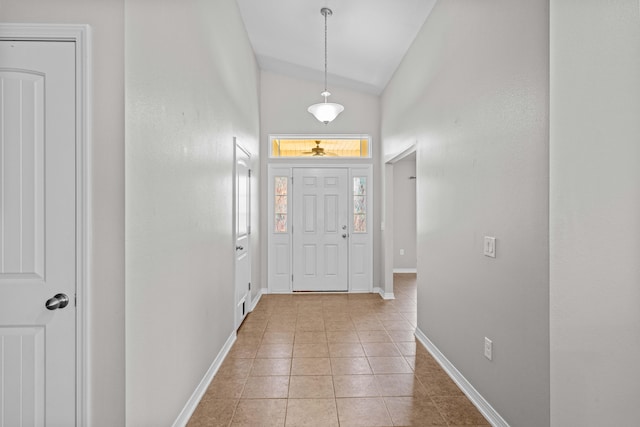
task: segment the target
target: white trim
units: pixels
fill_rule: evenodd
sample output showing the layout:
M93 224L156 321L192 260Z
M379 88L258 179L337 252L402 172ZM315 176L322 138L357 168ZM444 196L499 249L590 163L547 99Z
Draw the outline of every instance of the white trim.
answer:
M417 143L414 142L402 150L395 154L391 154L386 157L385 164L394 164L405 158L411 154L417 151Z
M250 306L250 312L253 311L259 302L263 294L267 293L267 289L265 288L260 288L257 293L255 298L252 298L252 300Z
M509 425L489 403L440 351L419 328L416 328L415 335L418 340L436 360L449 376L458 386L489 422L495 427L509 427Z
M393 273L412 273L417 274L417 268L393 268Z
M91 275L92 220L91 201L91 173L92 169L91 158L92 145L91 132L92 127L91 118L92 97L91 86L92 81L91 68L92 61L91 52L91 26L78 24L12 24L0 23L0 40L47 41L75 41L76 65L75 75L76 85L76 237L76 407L76 419L79 425L89 425L89 376L87 359L89 352L88 315L87 311L91 285L90 279Z
M378 293L384 300L391 300L395 299L394 293L392 292L385 292L382 288L378 287L375 287L373 290L374 293Z
M172 427L182 427L186 426L214 377L227 356L237 337L235 330L234 330L229 337L221 350L194 391L184 407L172 425Z

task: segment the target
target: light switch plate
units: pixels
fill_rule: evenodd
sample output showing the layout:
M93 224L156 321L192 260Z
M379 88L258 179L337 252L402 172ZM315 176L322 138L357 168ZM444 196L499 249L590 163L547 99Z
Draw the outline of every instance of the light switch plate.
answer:
M495 237L485 236L484 239L484 255L490 257L495 258L496 256L496 241Z
M488 339L490 338L485 337L484 344L484 355L488 360L492 360L492 340Z

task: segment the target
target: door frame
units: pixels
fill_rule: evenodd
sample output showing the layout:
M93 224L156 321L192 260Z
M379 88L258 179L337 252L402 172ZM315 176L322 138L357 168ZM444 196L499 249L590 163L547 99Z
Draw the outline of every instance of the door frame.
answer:
M274 176L288 176L290 186L293 175L293 169L318 168L342 168L348 170L348 183L352 182L353 176L366 176L369 181L368 188L369 194L367 195L368 229L366 236L368 246L366 256L369 263L367 285L356 287L353 278L351 265L353 240L352 225L350 220L349 234L351 234L348 247L348 288L347 293L366 293L375 291L373 280L373 265L374 207L375 183L373 173L373 164L369 162L365 163L327 161L317 162L304 160L268 163L267 174L267 224L266 228L267 260L267 290L268 294L277 293L294 293L291 278L293 271L293 239L290 225L285 233L273 233L273 223L275 215L274 208ZM287 273L279 278L275 276L276 262L273 252L277 240L283 246L287 247L288 258ZM352 201L352 186L348 186L348 210L351 214L353 210ZM288 203L288 217L292 218L292 203ZM288 194L293 195L291 187Z
M10 24L0 23L0 41L71 41L75 43L76 65L75 69L76 91L76 209L76 342L76 425L88 425L88 401L87 396L89 375L86 360L89 353L89 340L87 325L91 270L91 238L92 214L90 201L91 175L91 107L92 103L91 92L91 29L89 25L75 24Z

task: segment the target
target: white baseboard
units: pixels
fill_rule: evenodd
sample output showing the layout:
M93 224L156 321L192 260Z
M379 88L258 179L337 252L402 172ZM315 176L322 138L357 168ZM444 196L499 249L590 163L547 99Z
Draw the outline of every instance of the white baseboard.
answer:
M385 300L391 300L395 299L394 293L392 292L387 293L381 288L377 287L373 289L374 294L375 293L377 293Z
M412 273L417 274L417 268L393 268L393 273Z
M212 380L222 364L236 339L236 331L234 330L213 362L189 399L183 409L174 422L172 426L175 427L185 427L194 412Z
M451 378L491 424L494 427L509 427L509 425L500 415L473 386L438 349L419 328L416 327L415 336L436 360Z
M263 294L267 293L267 289L265 288L260 288L257 294L256 295L255 299L252 299L250 309L250 311L253 311L257 305L261 298Z

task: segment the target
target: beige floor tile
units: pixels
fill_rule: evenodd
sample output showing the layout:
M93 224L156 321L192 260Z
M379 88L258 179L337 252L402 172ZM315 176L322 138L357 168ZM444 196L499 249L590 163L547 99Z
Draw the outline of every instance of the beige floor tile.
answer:
M416 355L416 343L414 342L397 342L396 345L398 349L403 356L411 356Z
M263 344L258 348L255 358L288 358L292 357L293 344Z
M228 426L231 420L238 402L238 399L210 399L209 401L203 402L197 407L187 425L187 427L217 427Z
M383 321L385 320L389 321L393 321L406 320L402 315L394 310L392 311L386 311L386 310L376 314L376 316L379 320Z
M296 325L296 331L324 331L325 329L324 320L322 319L312 321L298 321Z
M285 426L305 426L330 427L339 426L338 421L336 404L334 399L288 399L286 422Z
M268 399L287 398L288 394L289 382L289 376L262 376L260 377L249 377L245 385L242 395L242 399Z
M385 330L389 331L393 330L400 331L414 331L415 327L411 324L405 320L402 320L398 321L382 321L382 325L384 326Z
M355 328L353 324L350 320L325 320L325 327L327 331L355 331Z
M391 331L387 331L393 342L415 342L415 336L414 331L397 331L393 330Z
M332 358L339 357L361 357L365 356L364 351L360 343L337 343L329 342L329 353Z
M295 331L296 329L295 317L294 320L280 321L275 321L271 318L267 324L266 331L279 331L277 332Z
M437 371L435 370L427 373L421 372L417 372L416 375L424 386L425 386L427 391L430 396L464 396L463 392L458 387L455 383L444 371L441 370Z
M297 343L327 343L327 334L323 331L296 331L294 341L297 345Z
M449 425L489 425L482 415L477 409L465 396L453 397L441 397L437 396L432 398L442 416Z
M332 343L359 343L360 341L358 334L354 331L327 331L326 334L328 342Z
M357 333L361 343L373 342L376 343L387 343L392 342L391 338L386 331L359 331Z
M262 344L290 344L294 342L294 332L287 331L287 332L270 331L266 331L262 338Z
M402 356L394 343L387 343L371 342L369 343L362 343L363 348L366 356L371 357L383 357Z
M254 358L256 354L258 348L258 344L241 344L235 343L229 352L228 357L231 358Z
M294 357L292 361L291 375L332 375L331 366L329 358L296 358Z
M249 374L251 376L277 376L290 375L291 363L291 358L271 359L264 359L255 359Z
M333 381L331 376L292 376L289 387L289 398L330 398L334 397Z
M245 345L250 346L252 345L256 347L261 343L264 333L262 332L257 333L253 332L238 332L236 340L234 344L235 345L241 346Z
M214 377L203 397L203 400L213 399L217 398L222 399L240 398L246 381L246 378L222 378Z
M330 360L333 375L360 375L373 374L368 361L364 356L359 358L331 358Z
M425 398L427 395L427 390L417 377L412 374L389 374L387 375L376 375L375 377L381 396L398 397L408 397Z
M284 426L286 413L287 399L241 399L239 402L232 420L231 426Z
M368 315L368 319L361 321L355 321L354 319L354 324L357 331L376 330L385 330L383 324L379 321L372 315Z
M333 378L335 394L336 398L347 397L376 397L380 396L375 377L372 375L346 375L342 376L334 376Z
M222 364L216 374L216 378L244 378L248 376L252 366L254 359L231 358L227 358Z
M406 373L412 373L412 369L403 357L369 357L368 359L371 367L374 374L383 374Z
M328 357L329 355L328 345L325 343L299 343L295 342L293 349L293 357L296 358L309 357L313 358L322 357Z
M439 412L436 406L430 399L406 397L386 397L384 399L388 410L395 425L404 426L447 426L446 422Z
M340 425L341 427L346 426L391 426L392 422L382 398L340 398L336 400Z

